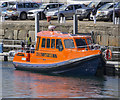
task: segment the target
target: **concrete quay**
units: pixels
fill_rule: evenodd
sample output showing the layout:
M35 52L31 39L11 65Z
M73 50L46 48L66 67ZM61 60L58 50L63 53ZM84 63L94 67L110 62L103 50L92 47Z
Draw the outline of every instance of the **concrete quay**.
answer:
M113 25L113 23L111 22L97 22L95 26L93 23L93 21L78 21L78 32L81 33L90 33L92 31L94 32L94 36L95 40L96 43L105 46L114 46L119 47L120 45L120 24L118 25ZM26 34L29 33L32 38L33 42L35 38L34 32L35 34L35 25L34 20L16 21L7 20L7 21L0 23L0 39L17 40L25 40L26 38ZM51 23L56 26L56 28L55 30L64 32L68 32L73 33L73 20L67 20L66 23L61 23L61 24L56 21L57 20L52 20ZM39 24L40 31L43 31L48 30L48 26L51 25L45 20L40 20L39 22L40 26ZM6 45L11 43L9 42L5 42ZM16 44L18 44L17 42Z

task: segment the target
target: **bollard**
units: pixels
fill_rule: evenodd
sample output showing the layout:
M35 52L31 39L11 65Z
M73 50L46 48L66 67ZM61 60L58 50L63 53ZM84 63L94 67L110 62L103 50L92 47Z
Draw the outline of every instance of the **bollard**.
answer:
M3 16L1 16L1 22L4 22L5 21L5 17Z
M120 18L118 16L117 20L117 24L120 24Z
M60 23L64 22L63 21L63 17L60 17Z
M0 19L2 23L2 16L0 16Z
M63 21L63 23L66 23L66 20L64 16Z

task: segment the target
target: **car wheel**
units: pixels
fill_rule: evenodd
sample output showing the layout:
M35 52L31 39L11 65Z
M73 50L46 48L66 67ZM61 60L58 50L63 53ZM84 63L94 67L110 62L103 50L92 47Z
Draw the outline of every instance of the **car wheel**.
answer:
M90 17L90 13L87 17L89 21L91 21Z
M83 21L83 19L79 19L79 21Z
M110 15L109 21L112 22L113 20L113 15Z
M21 13L20 18L22 20L26 20L27 18L27 14L25 13Z
M14 20L17 20L17 16L14 16L10 19Z

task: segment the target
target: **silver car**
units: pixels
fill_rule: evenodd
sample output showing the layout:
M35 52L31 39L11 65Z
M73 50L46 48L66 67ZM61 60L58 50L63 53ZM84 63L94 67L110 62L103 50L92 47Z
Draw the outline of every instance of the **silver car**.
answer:
M74 13L75 15L76 9L83 8L85 8L85 5L81 4L67 4L69 5L64 5L60 7L60 9L52 11L47 12L46 15L47 16L51 16L52 18L65 17L73 17Z
M46 18L45 14L49 11L51 11L59 9L59 7L60 7L65 4L61 3L45 3L47 4L42 4L39 8L39 9L32 10L28 11L27 17L29 18L27 19L34 19L35 17L35 13L39 13L39 17L41 17L38 19L42 19Z

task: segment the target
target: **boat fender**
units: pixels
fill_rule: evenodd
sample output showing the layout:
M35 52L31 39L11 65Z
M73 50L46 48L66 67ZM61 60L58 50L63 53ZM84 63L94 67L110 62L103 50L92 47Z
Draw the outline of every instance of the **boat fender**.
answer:
M112 53L110 49L106 49L108 50L105 50L105 58L108 60L112 58Z

